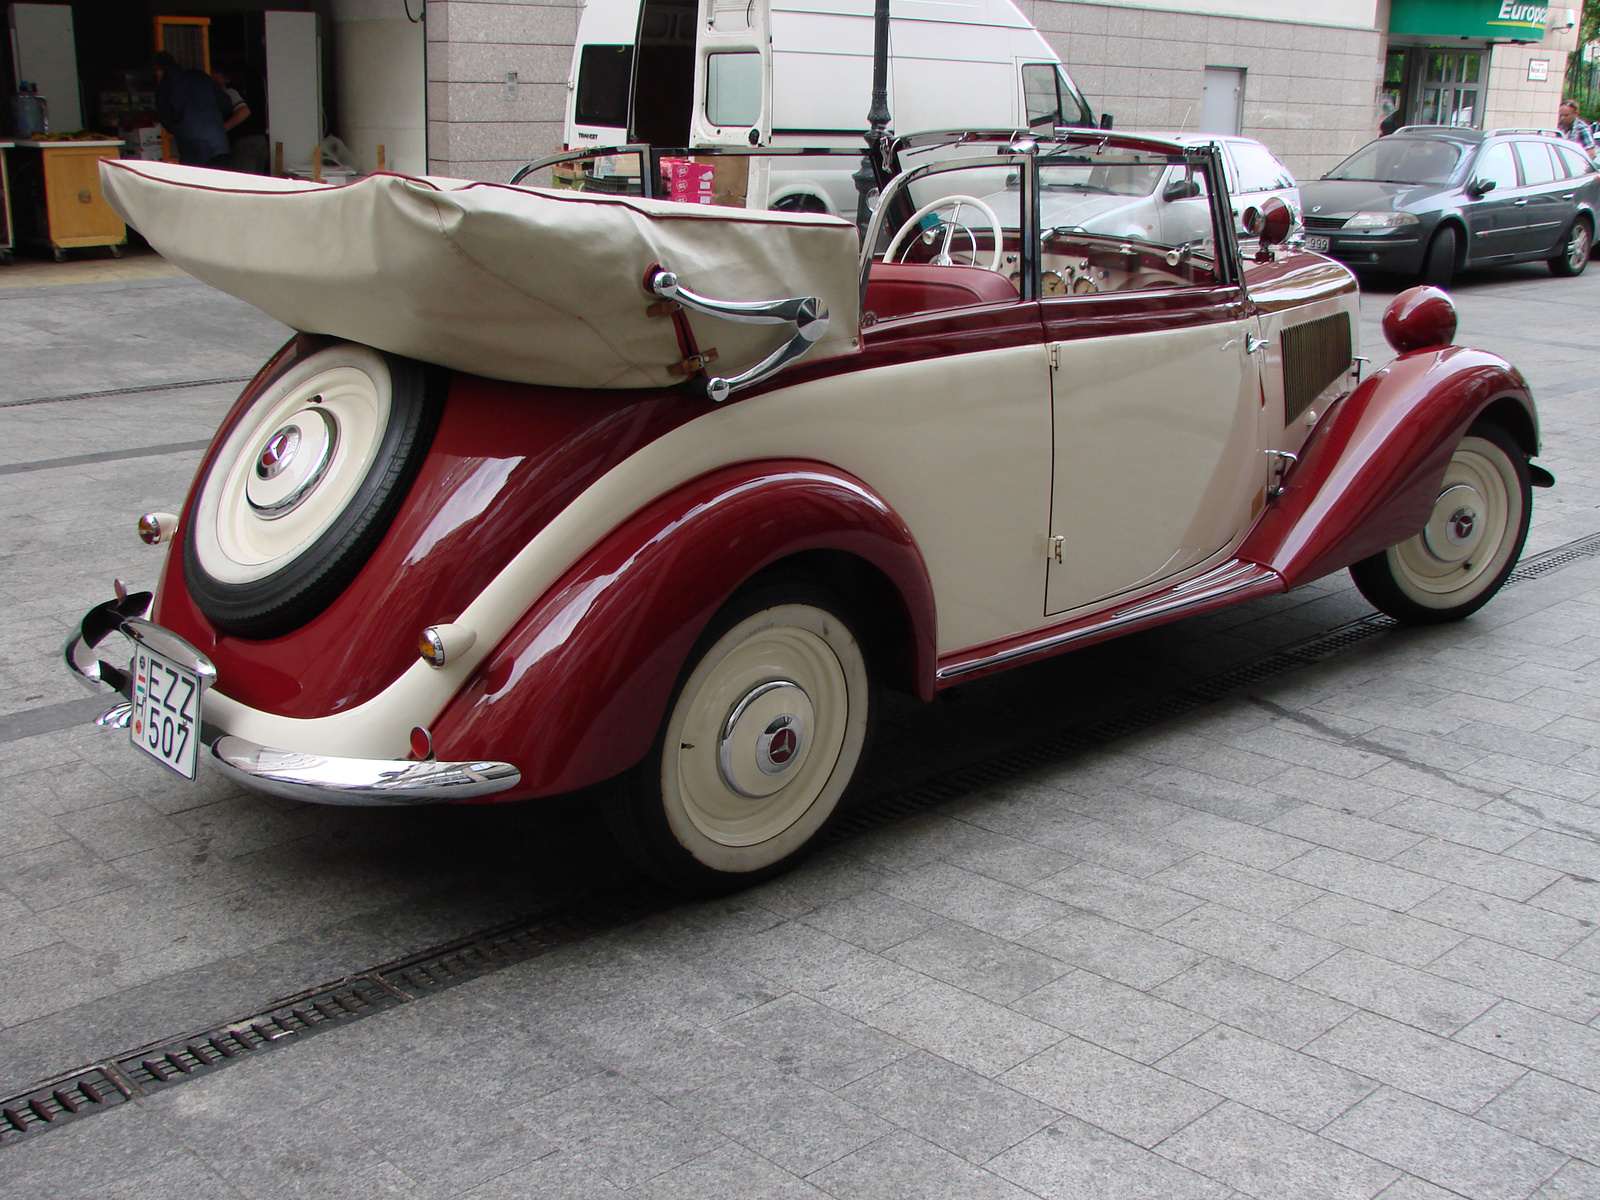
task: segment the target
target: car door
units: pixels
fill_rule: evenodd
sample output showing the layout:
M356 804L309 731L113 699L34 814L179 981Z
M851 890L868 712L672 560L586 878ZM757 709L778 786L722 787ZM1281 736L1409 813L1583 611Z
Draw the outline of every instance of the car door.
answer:
M1197 246L1164 244L1131 227L1112 234L1046 230L1041 251L1042 268L1072 282L1069 294L1043 297L1040 307L1052 363L1053 469L1045 613L1058 614L1146 588L1217 557L1243 533L1267 470L1257 442L1260 396L1252 321L1247 314L1225 190L1205 187L1211 233ZM1090 156L1108 179L1116 170L1139 171L1166 157L1116 149L1039 159L1039 177L1048 184L1052 169L1075 170ZM1203 150L1179 160L1214 180L1218 159Z
M1525 226L1519 173L1510 141L1489 142L1480 151L1468 176L1465 212L1469 232L1468 261L1479 262L1503 257L1520 252ZM1477 195L1477 187L1484 183L1493 184L1490 189Z
M1519 240L1522 253L1534 254L1554 250L1565 230L1573 210L1574 191L1566 177L1566 169L1554 158L1548 143L1531 140L1517 140L1515 146L1521 169L1524 186L1514 206L1522 209L1523 232Z

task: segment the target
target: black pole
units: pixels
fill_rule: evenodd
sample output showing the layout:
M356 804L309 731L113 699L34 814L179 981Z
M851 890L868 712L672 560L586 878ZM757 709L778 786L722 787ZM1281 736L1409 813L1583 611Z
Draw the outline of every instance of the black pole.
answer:
M869 193L878 186L877 172L874 168L874 154L881 163L884 139L891 116L888 103L887 81L889 20L889 0L875 0L874 33L873 85L868 116L869 129L865 136L867 147L860 167L853 177L858 189L857 223L863 237L871 218L868 200Z

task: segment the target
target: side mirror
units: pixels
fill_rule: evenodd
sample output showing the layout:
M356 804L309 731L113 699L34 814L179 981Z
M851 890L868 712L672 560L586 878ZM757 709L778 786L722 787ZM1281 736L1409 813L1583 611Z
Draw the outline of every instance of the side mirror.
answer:
M1475 179L1468 186L1467 190L1473 197L1480 197L1495 189L1497 185L1495 181L1486 179Z
M1163 192L1163 199L1169 202L1198 197L1200 193L1200 187L1197 181L1191 178L1178 178L1169 182Z
M1100 119L1099 127L1103 130L1111 130L1113 127L1113 115L1109 112L1102 112Z

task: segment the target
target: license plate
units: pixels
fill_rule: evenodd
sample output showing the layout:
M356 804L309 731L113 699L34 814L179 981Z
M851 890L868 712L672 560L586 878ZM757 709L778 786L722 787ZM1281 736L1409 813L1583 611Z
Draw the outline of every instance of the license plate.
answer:
M1329 250L1330 242L1327 236L1308 235L1303 238L1303 248L1308 251L1325 253Z
M137 643L134 649L132 703L129 731L132 744L189 780L196 779L199 739L201 684L196 673Z

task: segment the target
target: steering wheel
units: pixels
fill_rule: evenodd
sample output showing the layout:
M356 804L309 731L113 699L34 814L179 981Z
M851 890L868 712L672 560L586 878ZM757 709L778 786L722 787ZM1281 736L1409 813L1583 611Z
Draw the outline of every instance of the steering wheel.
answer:
M1002 227L993 209L982 200L966 194L952 194L932 201L918 209L898 230L884 254L884 262L893 262L895 255L905 241L905 252L910 253L909 235L925 233L920 224L923 217L941 208L955 206L950 220L943 222L945 230L943 243L933 261L934 265L954 265L949 256L950 243L957 225L955 217L959 215L961 205L968 204L976 208L986 219L992 234L993 250L987 269L998 272L1002 261L1003 247ZM972 238L974 260L977 256L976 238ZM971 231L967 230L968 236L972 237Z

